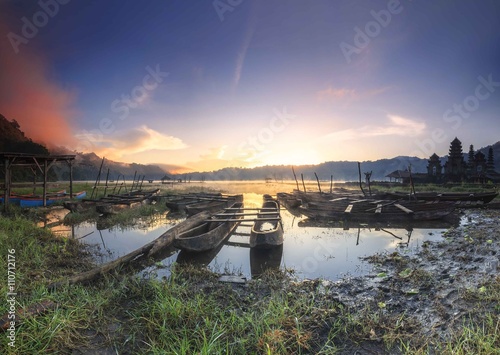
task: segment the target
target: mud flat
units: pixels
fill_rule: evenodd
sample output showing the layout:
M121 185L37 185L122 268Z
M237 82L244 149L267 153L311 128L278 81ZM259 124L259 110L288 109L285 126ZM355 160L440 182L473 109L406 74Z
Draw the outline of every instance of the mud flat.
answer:
M374 272L366 277L347 279L333 283L322 281L323 293L332 295L335 299L344 304L354 313L359 311L365 315L368 309L387 319L400 319L404 315L407 326L411 326L418 337L440 341L450 341L470 321L486 320L487 315L496 315L497 328L500 320L498 303L499 291L499 281L498 270L500 251L500 210L468 210L464 212L462 223L458 227L449 229L443 236L443 240L438 242L425 242L419 252L410 257L398 252L370 256L365 259L374 265ZM374 330L370 340L375 340L379 337Z

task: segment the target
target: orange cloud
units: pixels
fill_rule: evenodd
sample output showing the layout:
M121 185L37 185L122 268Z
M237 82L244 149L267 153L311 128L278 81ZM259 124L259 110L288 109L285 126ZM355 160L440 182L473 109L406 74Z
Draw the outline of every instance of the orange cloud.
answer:
M16 54L6 35L11 32L4 18L0 14L0 54L1 79L0 84L0 112L9 119L16 119L26 135L36 141L51 145L70 145L73 139L71 134L70 119L76 114L72 108L75 98L75 92L63 87L50 76L47 63L43 57L32 48L32 43L23 46L21 51Z

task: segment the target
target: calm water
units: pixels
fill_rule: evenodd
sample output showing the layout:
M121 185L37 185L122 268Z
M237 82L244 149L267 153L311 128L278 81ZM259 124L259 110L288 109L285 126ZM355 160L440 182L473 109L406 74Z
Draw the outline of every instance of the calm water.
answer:
M239 273L248 278L254 277L269 267L294 269L299 278L314 278L321 277L332 280L337 280L345 276L356 276L369 273L372 267L359 258L381 252L392 252L397 250L402 253L415 253L425 240L435 241L440 239L442 234L450 225L443 222L435 222L430 225L407 228L398 227L374 228L367 225L359 225L343 226L339 223L315 223L299 215L295 216L283 208L282 213L284 232L284 246L271 251L254 251L247 247L250 230L250 226L239 226L226 244L211 253L194 256L172 248L165 252L165 258L146 271L152 271L160 277L169 276L169 266L175 262L191 262L221 273ZM108 228L103 224L84 223L74 227L66 227L65 232L82 241L97 246L100 252L96 262L103 263L124 255L140 247L159 236L181 220L168 216L158 216L152 223L139 225L131 229ZM262 195L252 193L244 193L245 207L261 207Z

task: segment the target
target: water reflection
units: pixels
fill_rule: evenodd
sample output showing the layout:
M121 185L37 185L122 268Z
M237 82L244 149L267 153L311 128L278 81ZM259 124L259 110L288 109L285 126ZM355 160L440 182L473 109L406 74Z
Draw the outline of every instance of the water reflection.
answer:
M280 245L273 248L267 249L250 248L250 260L251 278L257 278L265 272L270 269L279 270L281 264L283 253L283 245Z
M169 268L173 262L194 264L200 267L207 267L213 271L239 273L248 278L260 276L267 269L286 268L295 270L298 278L313 278L322 277L335 280L347 275L359 276L370 271L370 266L362 262L360 258L384 251L391 252L397 250L402 253L412 253L418 250L425 240L438 241L444 231L459 221L434 221L409 224L387 224L345 223L334 221L316 221L305 218L295 211L281 210L284 232L284 244L278 248L269 250L252 250L249 246L249 236L252 223L246 222L240 225L226 243L207 253L194 253L180 252L174 248L168 248L163 255L151 264L146 272L153 271L159 277L168 277L170 273ZM74 226L62 226L61 234L95 246L99 251L96 262L101 263L109 262L134 250L157 238L166 231L186 217L176 215L165 215L140 220L132 227L111 226L108 219L102 219L97 223L84 223ZM260 207L262 203L262 195L253 193L244 193L245 207Z

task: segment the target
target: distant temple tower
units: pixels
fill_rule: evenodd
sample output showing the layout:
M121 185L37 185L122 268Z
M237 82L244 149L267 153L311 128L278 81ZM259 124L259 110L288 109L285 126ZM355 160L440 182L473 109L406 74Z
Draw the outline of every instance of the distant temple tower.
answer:
M487 171L487 163L485 155L481 152L479 151L475 154L474 165L474 172L473 176L474 178L479 180L483 180Z
M444 165L446 179L452 181L461 181L465 176L467 169L467 165L463 157L462 145L461 141L457 138L456 138L451 142L449 151L448 160Z
M436 182L442 179L442 167L441 162L439 157L435 152L429 159L428 161L427 170L428 177L430 181Z

